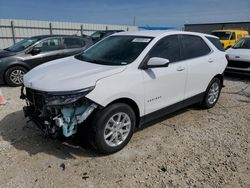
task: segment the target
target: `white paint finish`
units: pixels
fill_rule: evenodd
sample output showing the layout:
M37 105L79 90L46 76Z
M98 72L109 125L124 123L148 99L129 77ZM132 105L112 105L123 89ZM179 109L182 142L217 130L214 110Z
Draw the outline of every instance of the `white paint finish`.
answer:
M184 99L185 86L187 73L187 70L185 62L180 61L182 62L170 63L168 67L155 68L144 70L142 72L144 78L144 82L143 84L145 88L145 113L147 114L155 111L175 103L180 101ZM184 67L183 71L178 71L178 67Z
M227 50L226 53L228 54L229 58L229 60L241 61L246 62L250 62L250 49L235 49L231 48Z
M85 62L78 60L72 56L71 57L60 59L43 64L35 68L28 72L24 77L24 85L27 87L31 87L34 89L44 91L70 91L82 89L88 87L95 86L96 82L100 79L120 72L125 69L125 66L104 66L91 63Z
M117 99L123 98L127 98L132 100L136 103L139 108L140 113L142 116L145 112L144 111L144 98L145 92L143 75L140 69L132 69L128 67L118 74L115 74L112 76L101 79L97 81L95 89L90 93L87 95L87 99L88 98L103 106L106 106L111 102Z

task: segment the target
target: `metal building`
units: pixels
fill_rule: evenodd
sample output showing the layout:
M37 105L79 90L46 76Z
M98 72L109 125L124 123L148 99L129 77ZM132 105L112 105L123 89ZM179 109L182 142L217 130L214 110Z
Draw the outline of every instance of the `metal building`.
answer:
M98 30L122 30L129 31L138 30L138 27L134 26L118 25L93 24L80 23L64 22L56 22L44 21L32 20L4 19L0 19L0 49L6 48L17 42L22 39L36 35L53 34L79 35L86 34L88 35Z
M186 24L184 25L185 31L191 31L205 33L212 33L210 32L214 30L229 29L240 29L247 30L250 34L250 22L227 22L223 23L213 23L195 24Z

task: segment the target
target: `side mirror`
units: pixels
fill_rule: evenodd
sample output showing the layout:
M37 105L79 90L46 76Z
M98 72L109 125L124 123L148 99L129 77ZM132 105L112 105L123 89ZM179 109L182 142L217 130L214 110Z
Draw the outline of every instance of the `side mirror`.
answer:
M142 67L143 69L152 68L168 67L170 61L168 60L170 59L166 59L158 57L154 57L150 58L146 64Z
M38 48L33 48L30 52L31 55L36 55L40 53L42 51Z

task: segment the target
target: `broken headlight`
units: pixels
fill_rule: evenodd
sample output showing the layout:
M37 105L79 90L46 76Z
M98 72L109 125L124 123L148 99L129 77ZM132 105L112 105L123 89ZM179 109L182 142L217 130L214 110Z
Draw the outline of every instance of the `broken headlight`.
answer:
M81 90L70 92L58 92L50 93L46 100L45 99L46 105L50 106L57 105L64 105L71 104L77 101L88 94L89 93L95 88L93 87L89 87Z

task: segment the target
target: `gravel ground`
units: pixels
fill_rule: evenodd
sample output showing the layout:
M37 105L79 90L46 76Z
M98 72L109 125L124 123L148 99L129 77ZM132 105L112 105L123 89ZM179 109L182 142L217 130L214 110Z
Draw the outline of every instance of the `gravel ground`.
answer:
M181 111L168 118L159 121L153 125L135 133L129 144L121 151L115 154L107 156L98 156L90 150L85 148L76 149L67 147L58 141L44 138L43 134L36 130L31 123L28 128L24 128L26 121L21 110L24 102L19 99L19 88L0 87L8 104L0 106L0 187L6 188L11 187L15 188L20 187L26 188L33 187L134 187L220 187L250 187L250 85L250 78L226 77L225 87L216 106L209 110L201 110L195 107L191 107Z

